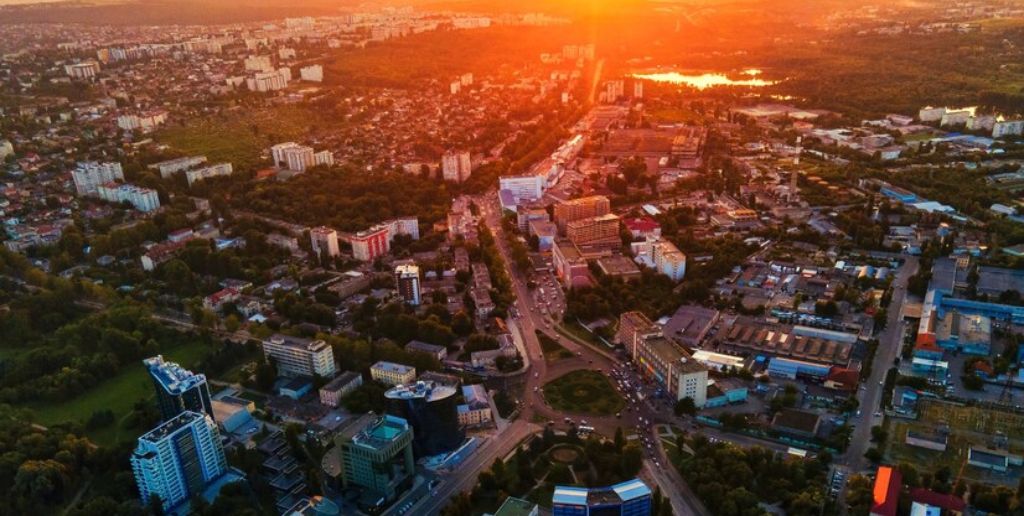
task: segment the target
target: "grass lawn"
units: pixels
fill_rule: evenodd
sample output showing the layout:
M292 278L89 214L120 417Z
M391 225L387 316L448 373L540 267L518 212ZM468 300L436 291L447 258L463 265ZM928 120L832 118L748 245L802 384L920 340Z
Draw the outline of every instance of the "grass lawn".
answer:
M541 346L544 357L547 362L555 362L567 358L572 358L573 354L556 341L538 330L536 333Z
M140 399L150 399L154 397L153 386L145 368L140 361L123 369L121 373L76 397L59 403L33 404L29 406L35 414L37 422L45 426L72 421L85 422L96 410L109 409L114 412L116 422L106 427L85 434L100 445L110 445L137 437L121 427L120 421L130 412L134 403ZM206 350L201 343L191 343L163 351L164 357L188 367L194 365L203 355Z
M621 411L624 406L624 401L606 377L599 372L588 370L576 370L568 373L546 384L543 388L544 397L548 403L557 410L581 414L588 414L600 416L609 416Z
M318 125L318 115L307 108L296 106L278 106L264 109L241 109L217 116L191 120L182 125L171 125L157 133L156 140L189 155L204 155L213 163L227 161L233 163L236 171L250 169L259 163L261 153L274 144L300 139Z

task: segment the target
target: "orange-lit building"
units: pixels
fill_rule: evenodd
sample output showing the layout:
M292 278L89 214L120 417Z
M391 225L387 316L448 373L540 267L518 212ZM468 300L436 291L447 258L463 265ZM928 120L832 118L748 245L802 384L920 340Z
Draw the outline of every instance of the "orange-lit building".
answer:
M578 246L588 246L617 245L621 242L619 232L619 217L613 214L608 214L600 216L585 218L568 223L566 227L567 238Z
M608 198L604 196L591 196L559 202L554 208L554 215L555 221L560 231L565 231L567 224L574 221L587 218L601 216L610 213L610 202Z
M870 514L872 516L896 516L899 503L899 499L902 487L902 481L900 472L894 468L889 466L879 466L873 490L873 499Z

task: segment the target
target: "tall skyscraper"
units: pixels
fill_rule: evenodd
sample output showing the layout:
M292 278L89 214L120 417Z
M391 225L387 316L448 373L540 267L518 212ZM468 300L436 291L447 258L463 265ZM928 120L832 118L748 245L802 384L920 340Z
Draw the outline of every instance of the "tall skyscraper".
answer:
M318 256L325 256L333 258L339 255L338 233L333 229L323 226L310 229L311 246Z
M184 412L188 411L204 413L212 417L213 410L207 382L205 375L194 373L185 369L175 362L166 362L160 354L143 361L148 370L155 387L157 401L163 421L167 421Z
M164 511L168 511L201 494L214 482L227 473L228 468L216 424L211 417L198 412L186 411L163 423L138 439L138 444L130 459L142 503L145 507L154 495L161 500Z
M419 381L412 384L395 386L384 394L388 402L388 413L401 417L413 427L415 436L413 444L416 457L432 456L453 450L463 442L464 434L459 426L456 392L455 387L430 381Z
M398 292L405 302L411 305L417 306L421 304L421 292L419 267L414 264L401 264L396 267L395 272L395 276Z

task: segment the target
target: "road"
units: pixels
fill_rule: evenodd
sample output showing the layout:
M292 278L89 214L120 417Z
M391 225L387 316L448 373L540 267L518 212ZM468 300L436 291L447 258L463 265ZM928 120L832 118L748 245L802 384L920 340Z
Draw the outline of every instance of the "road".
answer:
M527 422L523 419L518 419L502 431L490 438L465 460L452 475L445 478L430 496L419 500L405 513L409 515L417 515L433 516L437 514L447 505L451 498L459 493L470 490L476 485L478 474L492 464L496 458L505 456L513 451L518 444L531 434L541 431L541 427ZM395 506L401 505L400 501Z
M871 427L884 423L884 414L880 414L884 384L887 373L902 350L903 338L907 327L902 315L908 281L919 269L919 258L912 256L906 256L903 265L898 269L892 285L893 295L888 309L886 326L879 335L879 345L872 363L871 376L862 383L863 388L858 391L860 415L851 419L850 423L854 428L849 445L846 451L836 462L837 469L846 473L848 479L850 473L859 473L868 469L872 464L863 456L871 445ZM839 506L845 509L845 489L841 489L839 496Z

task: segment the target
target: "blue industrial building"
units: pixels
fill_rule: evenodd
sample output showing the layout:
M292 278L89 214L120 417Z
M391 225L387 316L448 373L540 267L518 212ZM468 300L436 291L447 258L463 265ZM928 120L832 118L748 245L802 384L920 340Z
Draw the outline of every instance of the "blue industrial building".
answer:
M781 357L774 357L769 360L768 373L772 376L782 377L790 379L805 378L820 380L827 378L832 365L809 362Z
M552 516L650 516L652 512L652 490L638 478L612 486L599 488L588 488L564 486L556 486L552 500Z

